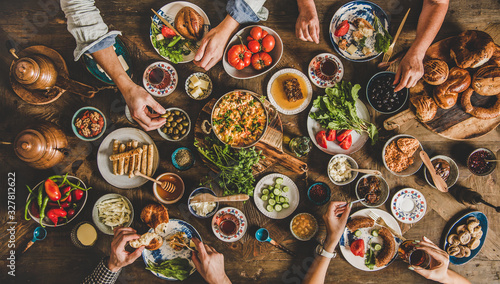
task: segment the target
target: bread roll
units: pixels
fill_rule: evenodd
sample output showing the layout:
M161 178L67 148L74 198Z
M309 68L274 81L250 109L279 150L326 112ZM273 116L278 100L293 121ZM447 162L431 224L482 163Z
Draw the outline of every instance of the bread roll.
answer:
M203 35L203 28L204 20L202 16L191 7L184 7L177 13L175 19L174 23L175 27L180 34L187 39L195 40L199 40Z
M149 233L149 232L144 234L138 239L133 240L129 241L129 245L134 248L138 248L144 245L146 249L151 250L156 250L160 248L162 246L163 242L163 238L157 234L155 233Z
M435 85L439 85L445 82L448 77L449 71L448 65L445 61L437 59L431 59L433 60L428 60L424 62L424 73L423 78L428 84Z
M434 99L436 103L439 107L444 109L448 109L454 106L458 99L458 93L465 91L469 87L471 82L471 78L468 71L464 69L456 67L452 67L449 73L448 79L445 82L438 86L434 90Z
M162 233L166 228L165 224L169 223L169 216L167 208L160 204L155 203L145 206L141 212L140 219L145 223L151 228L155 229L156 233Z
M494 96L500 93L500 67L492 65L482 67L474 74L472 82L472 86L475 91L479 94L485 96Z
M410 98L410 101L415 108L416 115L419 120L423 122L431 121L435 116L437 112L438 108L437 104L435 103L434 99L427 95L418 95Z
M475 30L469 30L463 32L456 38L455 43L451 44L450 56L455 60L458 67L463 68L477 68L489 61L495 51L495 45L490 35L484 32Z

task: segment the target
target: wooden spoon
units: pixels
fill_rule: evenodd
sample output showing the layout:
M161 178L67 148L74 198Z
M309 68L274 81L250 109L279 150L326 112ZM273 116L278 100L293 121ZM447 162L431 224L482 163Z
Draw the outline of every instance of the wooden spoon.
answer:
M378 175L380 176L382 175L380 171L376 170L364 169L355 169L351 168L348 172L352 171L368 174Z
M226 202L241 201L245 201L249 199L249 196L246 194L239 194L222 197L213 196L212 194L208 193L202 193L195 196L190 199L191 202Z
M448 192L448 188L446 183L443 179L443 178L437 175L435 171L435 169L429 157L425 151L420 151L420 156L428 170L431 175L433 181L436 188L442 192Z
M484 161L489 162L499 162L500 160L493 160L487 159Z
M172 193L174 192L176 188L175 185L167 181L162 182L143 174L139 171L137 169L134 173L135 175L140 176L149 180L161 186L161 188L170 193Z

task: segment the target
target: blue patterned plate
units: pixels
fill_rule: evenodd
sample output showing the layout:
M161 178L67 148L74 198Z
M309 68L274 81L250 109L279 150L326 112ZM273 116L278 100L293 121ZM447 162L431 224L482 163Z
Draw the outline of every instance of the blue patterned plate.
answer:
M147 268L148 264L148 261L158 265L167 260L178 258L183 258L188 259L192 267L190 275L194 273L196 270L192 261L191 256L191 251L186 248L180 251L176 251L171 248L166 240L168 238L174 234L178 232L184 232L189 239L196 238L202 241L201 237L194 227L188 223L182 220L176 219L170 219L168 225L168 232L164 235L161 236L165 238L162 245L159 249L152 251L145 249L142 251L142 256ZM151 272L156 276L162 279L175 281L178 279L167 277L164 275L159 273ZM153 232L154 230L150 228L149 232Z
M474 211L466 214L460 217L450 228L447 233L445 237L443 248L446 252L450 244L448 241L448 235L456 233L457 227L463 224L467 224L467 219L471 217L475 217L480 223L481 228L483 233L480 239L480 245L476 249L472 250L469 257L458 258L454 256L449 257L451 263L455 265L461 265L466 263L473 259L480 251L483 245L487 235L488 227L488 220L485 214L479 211Z
M177 85L178 79L178 74L174 67L168 63L159 61L154 63L153 63L147 67L143 74L143 85L146 90L151 94L158 97L163 97L167 96L172 93L175 89ZM164 72L170 76L170 82L168 86L162 89L157 88L149 82L149 75L151 71L156 68L161 68Z
M309 77L313 84L321 88L326 88L335 86L337 82L341 81L343 77L344 73L344 68L342 63L338 57L332 54L327 53L323 53L314 57L309 64L308 69L308 73ZM330 77L323 74L320 69L323 63L328 59L334 62L337 66L336 74Z
M338 44L340 37L333 36L337 27L342 21L347 20L350 25L350 29L344 37L351 45L354 41L352 38L352 32L356 30L353 21L358 18L363 18L373 25L374 21L373 12L378 17L386 29L387 31L389 28L389 19L386 13L376 4L366 1L354 1L347 3L338 9L332 18L329 30L330 39L337 53L348 60L356 62L364 62L369 61L377 57L381 54L374 51L370 54L366 55L359 49L352 55L346 51L339 48ZM366 39L365 45L369 47L373 47L375 42L375 36Z
M426 200L423 194L417 190L412 188L404 188L396 193L392 199L391 204L391 210L394 217L399 221L403 223L412 224L417 222L422 219L426 212L427 205Z
M83 62L87 69L94 77L103 82L112 85L116 85L111 79L104 71L100 66L98 67L96 62L90 54L85 53L81 58ZM124 44L118 36L116 36L114 45L113 45L115 52L119 58L122 57L124 61L128 66L126 72L129 77L132 77L132 63L129 52Z

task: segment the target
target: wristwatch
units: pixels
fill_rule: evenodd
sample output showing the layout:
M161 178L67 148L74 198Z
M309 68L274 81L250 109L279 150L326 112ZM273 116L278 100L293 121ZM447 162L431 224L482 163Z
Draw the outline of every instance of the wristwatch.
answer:
M333 253L326 251L322 245L318 245L315 250L316 254L317 254L324 257L331 259L336 257L337 255L338 254L334 251Z

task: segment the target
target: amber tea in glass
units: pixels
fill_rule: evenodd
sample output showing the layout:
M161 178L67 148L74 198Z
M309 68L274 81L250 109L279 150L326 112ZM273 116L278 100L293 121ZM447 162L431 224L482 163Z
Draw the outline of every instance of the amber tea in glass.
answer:
M425 251L417 248L416 246L417 242L413 240L406 240L399 246L398 253L399 257L404 261L409 264L415 267L419 267L425 269L430 268L431 259L430 255Z

